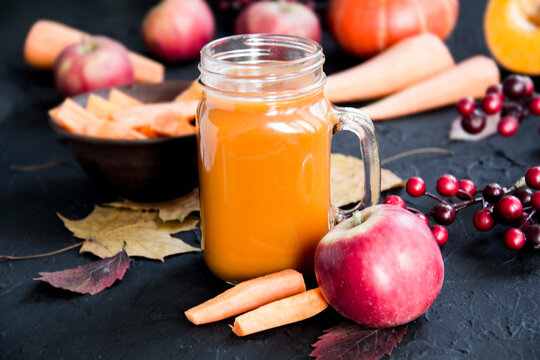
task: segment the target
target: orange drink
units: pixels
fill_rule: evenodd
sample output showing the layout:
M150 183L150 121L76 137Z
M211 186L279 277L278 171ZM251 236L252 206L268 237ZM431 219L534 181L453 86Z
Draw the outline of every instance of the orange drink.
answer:
M212 271L221 278L237 281L286 268L295 268L310 272L313 266L314 251L318 241L329 231L330 187L330 163L329 159L332 124L328 119L330 108L320 92L291 100L265 104L223 100L208 95L205 106L213 110L204 112L204 118L199 120L200 143L199 175L200 179L203 244L205 260Z
M200 85L204 92L197 114L198 155L201 210L202 247L206 263L212 272L224 280L236 282L287 268L294 268L312 275L315 248L334 221L334 212L330 202L330 153L332 132L350 124L350 119L345 119L345 112L336 110L324 97L323 88L325 78L322 69L323 56L318 45L308 40L280 35L242 35L215 41L202 50ZM367 203L378 197L378 157L374 135L362 141L364 159L370 158L368 180L376 184L368 189ZM363 135L374 133L360 126ZM235 51L239 51L233 61L229 59ZM281 59L288 50L292 53ZM264 54L273 56L269 60Z

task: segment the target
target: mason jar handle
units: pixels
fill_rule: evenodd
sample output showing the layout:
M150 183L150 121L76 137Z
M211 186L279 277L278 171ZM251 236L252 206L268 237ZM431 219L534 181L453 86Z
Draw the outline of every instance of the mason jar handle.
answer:
M360 148L364 164L364 173L365 177L364 186L364 199L357 204L354 208L347 210L336 208L334 223L337 223L349 217L353 212L368 206L376 205L378 203L380 194L380 166L378 146L373 123L367 115L355 108L332 106L336 121L333 130L333 134L343 130L349 131L353 133L358 137L360 144Z

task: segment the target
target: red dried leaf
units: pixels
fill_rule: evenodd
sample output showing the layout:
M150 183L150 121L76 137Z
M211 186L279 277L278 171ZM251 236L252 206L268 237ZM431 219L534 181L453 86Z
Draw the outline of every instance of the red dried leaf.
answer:
M84 294L88 293L92 295L96 294L109 287L117 280L122 279L130 263L130 259L124 249L114 256L105 258L91 263L74 268L61 271L51 272L40 272L41 277L33 279L46 282L55 287L64 289Z
M341 324L324 331L324 335L320 336L318 341L312 345L316 349L309 355L319 360L377 360L386 355L390 355L393 349L402 339L407 329L406 325L391 328L377 329L367 329L356 324Z

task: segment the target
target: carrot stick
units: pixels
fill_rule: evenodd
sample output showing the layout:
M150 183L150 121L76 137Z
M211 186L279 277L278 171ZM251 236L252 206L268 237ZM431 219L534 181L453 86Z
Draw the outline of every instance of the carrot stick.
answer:
M361 64L344 71L328 76L325 91L327 98L332 102L341 102L363 100L379 97L398 91L450 68L454 67L454 60L444 42L434 35L429 33L424 33L401 41L374 57Z
M244 336L269 329L300 321L311 317L326 309L328 305L319 288L317 288L267 304L237 317L231 330L238 336Z
M179 94L174 100L175 102L180 101L199 100L202 96L202 90L199 85L199 84L197 79L192 82L190 86Z
M128 55L133 65L134 71L135 81L143 83L159 83L164 81L165 68L163 64L132 51L128 51Z
M82 135L92 136L105 138L124 139L143 139L147 137L127 126L98 118L76 103L72 99L67 98L58 109L52 109L50 113L56 121L69 131Z
M476 56L460 63L455 67L415 85L380 100L360 109L374 120L379 120L398 117L432 109L452 104L467 96L471 96L476 98L484 96L487 87L498 82L500 77L498 67L493 60L484 56Z
M120 110L120 106L101 97L92 93L91 93L88 98L86 106L86 110L96 116L100 118L109 119L111 118L112 114Z
M60 125L67 130L76 134L85 135L87 131L87 123L85 119L80 116L77 112L75 112L71 109L62 106L52 110L50 114L58 123Z
M24 57L27 63L32 66L41 69L51 69L56 59L65 47L73 43L80 41L83 36L88 36L90 35L79 30L54 21L46 20L39 20L33 24L27 35L24 46ZM136 82L162 82L164 78L164 66L160 63L130 51L129 56L134 68Z
M175 114L180 119L184 119L186 122L195 118L195 114L198 101L178 101L176 102L158 103L135 106L123 109L116 112L112 115L112 119L117 122L126 124L132 127L141 127L154 123L156 118L165 114Z
M305 284L302 274L292 269L288 269L282 271L249 280L242 282L211 299L201 304L186 311L185 314L189 321L197 325L221 320L256 308L262 305L299 293L305 292Z
M187 119L180 116L179 117L177 113L171 112L160 114L154 117L153 122L149 126L150 130L160 135L169 136L173 136L191 134L195 133L195 127L190 124Z
M136 130L141 134L148 138L156 138L165 137L165 136L153 130L152 130L151 126L147 125L147 126L140 127L135 129Z
M49 110L48 113L50 117L54 120L60 125L61 125L60 119L59 119L57 115L59 110L60 110L60 106L58 106L54 108Z
M119 107L122 108L126 108L143 105L144 104L140 101L126 94L115 88L114 88L110 90L109 94L108 101L115 104Z
M77 133L82 135L86 135L88 131L89 124L99 119L87 111L81 106L69 98L66 98L60 106L58 111L56 112L55 117L65 128L72 132Z

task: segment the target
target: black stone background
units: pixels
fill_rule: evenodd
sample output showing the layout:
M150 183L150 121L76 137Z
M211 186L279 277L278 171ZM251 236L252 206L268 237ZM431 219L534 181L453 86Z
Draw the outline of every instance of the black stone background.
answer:
M133 359L168 358L193 359L306 359L321 331L339 323L341 318L330 309L312 319L240 339L234 336L227 325L230 320L197 327L190 324L183 315L184 310L213 296L228 287L206 269L200 253L169 257L164 263L135 258L124 279L98 295L76 295L32 280L41 271L55 271L95 261L96 257L72 251L51 257L19 262L0 261L0 358L5 359L94 359L98 358ZM30 69L22 60L22 44L29 26L38 18L50 18L96 33L117 38L134 51L145 52L139 32L141 18L155 1L37 1L1 1L0 22L0 248L0 254L42 253L67 246L76 241L57 218L56 211L70 218L81 218L90 212L94 204L112 200L114 196L96 187L75 162L43 171L20 173L9 170L12 164L41 164L71 156L66 143L53 134L47 123L46 110L62 101L52 86L51 74ZM439 297L425 315L410 324L406 335L391 357L397 359L540 359L540 261L538 253L508 251L500 241L504 227L498 226L488 234L475 231L471 221L474 209L466 209L449 228L450 240L442 249L445 262L445 282ZM525 121L516 135L509 139L498 136L475 143L447 143L449 122L457 115L449 106L443 109L376 124L382 158L417 147L442 146L454 152L454 156L422 155L391 163L387 166L404 178L416 175L423 176L433 192L437 176L447 172L474 180L480 187L493 180L508 185L521 176L528 167L540 164L540 138L538 132L538 118ZM482 19L485 1L462 0L458 25L447 42L457 62L475 54L488 54L483 40ZM337 49L326 33L323 43L327 57L326 70L329 74L359 62ZM195 62L167 65L167 80L192 79L198 74ZM341 134L334 139L334 151L360 155L354 137ZM409 204L426 211L433 202L404 196ZM230 34L230 20L220 17L218 36ZM200 235L194 232L182 236L191 243L198 243Z

